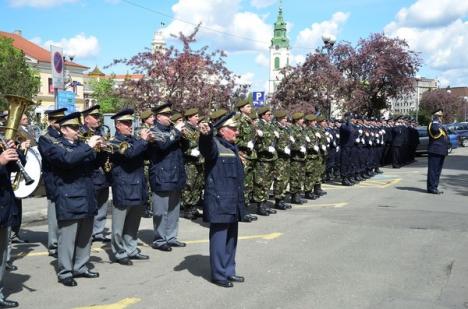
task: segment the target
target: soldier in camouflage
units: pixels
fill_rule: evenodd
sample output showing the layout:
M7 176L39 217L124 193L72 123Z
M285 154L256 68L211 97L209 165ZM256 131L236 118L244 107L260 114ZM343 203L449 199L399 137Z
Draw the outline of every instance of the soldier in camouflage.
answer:
M314 200L320 196L315 193L314 188L316 184L319 184L321 180L321 171L322 159L320 149L320 139L317 134L318 130L314 126L316 119L315 114L309 114L305 116L305 122L304 133L306 141L306 146L307 152L305 164L305 176L304 189L305 193L304 198Z
M197 209L200 201L204 184L203 180L204 176L203 165L204 160L200 153L198 146L199 134L198 128L199 118L199 112L197 108L189 108L184 114L185 124L182 128L182 150L184 154L184 160L187 177L186 185L182 192L183 217L194 220L201 216Z
M274 133L274 129L271 123L272 114L270 108L270 107L265 106L258 108L257 113L260 119L259 118L258 126L256 131L257 135L255 146L255 149L257 153L257 163L255 167L255 172L253 194L253 200L257 208L257 214L265 216L276 213L276 210L270 208L267 204L267 200L269 196L269 192L272 181L272 175L274 164L278 157L275 146L276 140Z
M153 113L150 108L141 112L140 114L141 126L135 130L134 136L140 136L141 129L149 129L153 127L155 118ZM147 182L148 192L148 199L145 205L145 209L143 217L148 218L152 218L153 216L151 201L151 190L149 184L149 174L148 170L149 166L149 161L145 159L144 164L144 168L145 178Z
M289 182L290 164L290 157L291 153L290 146L290 131L287 122L287 113L283 109L275 112L274 116L276 121L274 122L275 130L277 133L276 147L278 155L278 159L274 162L274 182L273 186L275 202L275 208L282 210L291 209L291 205L285 203L287 188Z
M296 112L291 115L292 120L291 133L290 141L291 141L290 147L291 151L290 172L290 181L291 203L296 204L302 204L303 202L300 195L303 189L305 174L305 167L306 153L307 153L305 136L303 131L304 113L300 112Z
M322 178L325 172L326 166L326 161L328 153L332 140L326 132L325 130L326 124L326 118L322 117L317 117L316 128L318 134L317 135L320 141L321 160L321 164L319 166L319 172L321 176L319 182L314 185L314 194L321 196L328 194L321 188Z

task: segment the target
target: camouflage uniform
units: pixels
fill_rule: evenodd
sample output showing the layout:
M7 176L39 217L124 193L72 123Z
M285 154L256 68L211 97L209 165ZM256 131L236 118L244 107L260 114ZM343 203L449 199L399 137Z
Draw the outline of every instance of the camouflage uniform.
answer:
M290 156L291 152L290 147L290 135L289 128L285 126L278 122L275 122L275 131L278 132L278 137L276 143L276 147L278 154L278 159L274 163L274 185L273 183L274 197L276 202L275 207L279 209L285 209L291 207L283 203L286 197L287 187L289 182L290 172Z
M318 170L317 172L318 178L317 182L314 185L314 194L320 196L324 195L327 193L321 189L322 178L325 172L326 168L326 158L330 147L331 139L327 138L325 129L319 126L315 128L317 134L315 135L318 137L320 146L319 145L320 151Z
M304 130L305 138L307 142L307 151L305 167L305 180L304 185L305 197L309 199L315 199L318 197L312 193L315 184L319 183L321 178L320 169L321 162L320 147L320 140L316 134L317 132L314 128L309 125Z
M203 164L204 160L199 151L198 147L199 133L198 129L189 123L185 123L185 130L182 137L182 148L184 155L185 171L186 169L187 179L186 184L182 192L182 203L186 217L192 218L193 213L199 203L204 184L204 175Z
M301 204L300 193L303 187L305 176L306 143L305 137L303 133L303 128L298 124L293 124L291 127L291 157L290 180L290 191L292 195L291 200L292 203Z
M257 156L254 146L256 136L255 127L250 117L243 114L241 114L239 118L239 134L236 140L240 155L243 160L244 168L244 181L245 185L244 194L245 202L248 203L252 198L255 171L255 167Z

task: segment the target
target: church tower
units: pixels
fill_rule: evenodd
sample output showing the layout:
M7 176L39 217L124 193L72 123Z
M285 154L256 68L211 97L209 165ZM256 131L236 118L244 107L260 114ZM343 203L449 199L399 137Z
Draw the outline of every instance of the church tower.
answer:
M152 42L152 48L153 52L160 51L164 51L166 48L166 44L161 28L154 33L154 34Z
M287 38L287 34L286 23L283 18L283 14L281 4L278 13L277 19L274 25L274 35L271 41L270 52L270 62L269 85L269 95L275 92L278 84L280 83L282 76L280 73L281 69L289 65L290 52L289 39Z

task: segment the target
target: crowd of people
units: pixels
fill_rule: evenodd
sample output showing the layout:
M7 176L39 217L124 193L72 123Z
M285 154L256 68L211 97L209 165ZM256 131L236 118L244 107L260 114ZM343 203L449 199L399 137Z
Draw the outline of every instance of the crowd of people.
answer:
M124 109L112 116L115 126L115 136L109 138L109 129L103 126L99 105L67 115L65 108L47 111L48 126L37 142L42 158L42 171L48 203L48 254L58 260L58 281L65 286L76 286L78 277L97 278L100 274L88 268L92 241L110 242L115 262L127 266L150 257L141 253L137 245L137 236L142 216L153 217L154 235L152 248L167 252L187 245L177 239L179 216L194 220L201 217L210 224L210 262L213 283L225 287L232 287L234 282L243 282L245 278L235 273L235 257L239 221L248 222L289 209L308 200L315 200L326 194L322 187L322 182L338 182L345 186L350 186L381 173L380 166L391 163L396 169L413 161L418 140L414 122L402 117L386 120L346 113L342 119L327 119L319 115L294 112L262 106L256 109L247 101L240 101L233 111L219 109L203 118L197 108L191 108L181 113L173 111L170 103L164 102L148 110L139 113L140 124L134 124L135 115L133 109ZM8 260L8 237L18 217L19 202L14 195L9 174L17 170L15 162L24 159L23 150L31 146L31 142L23 142L17 150L15 142L10 141L0 156L0 178L2 207L0 232L1 279ZM110 191L112 192L112 214L111 237L105 234ZM8 300L1 293L4 283L0 278L0 307L15 307L19 303Z

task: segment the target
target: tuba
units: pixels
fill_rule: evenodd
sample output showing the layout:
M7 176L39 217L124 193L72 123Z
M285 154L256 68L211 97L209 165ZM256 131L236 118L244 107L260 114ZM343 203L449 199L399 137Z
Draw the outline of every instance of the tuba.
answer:
M34 102L26 98L18 96L12 95L4 95L9 104L8 113L8 119L6 125L4 129L4 135L1 141L3 149L6 150L7 146L6 141L8 140L12 140L16 137L21 118L24 113L29 106L34 105ZM34 181L31 177L26 171L24 167L20 161L17 161L16 163L23 178L24 178L26 185L30 185L34 183Z

